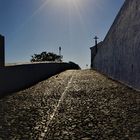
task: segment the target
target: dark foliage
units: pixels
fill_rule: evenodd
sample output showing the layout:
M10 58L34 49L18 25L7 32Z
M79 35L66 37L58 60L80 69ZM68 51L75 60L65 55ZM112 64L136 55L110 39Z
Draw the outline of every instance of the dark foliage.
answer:
M56 54L50 52L46 53L48 52L43 52L40 54L35 54L32 56L30 57L32 57L30 61L32 62L36 62L49 61L57 61L62 62L62 56L60 56Z
M73 69L81 69L79 65L73 62L69 61L69 63Z

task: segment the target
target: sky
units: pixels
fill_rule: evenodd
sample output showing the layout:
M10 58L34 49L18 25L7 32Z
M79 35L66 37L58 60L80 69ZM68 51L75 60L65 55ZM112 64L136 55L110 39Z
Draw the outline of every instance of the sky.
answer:
M85 69L87 64L90 68L90 49L94 44L94 36L96 35L99 37L99 41L102 41L106 35L115 18L117 14L124 2L124 0L0 0L0 34L5 35L5 51L6 63L26 62L30 61L32 55L36 53L40 53L44 51L51 52L58 54L58 49L60 45L62 49L63 61L67 62L72 61L78 64Z

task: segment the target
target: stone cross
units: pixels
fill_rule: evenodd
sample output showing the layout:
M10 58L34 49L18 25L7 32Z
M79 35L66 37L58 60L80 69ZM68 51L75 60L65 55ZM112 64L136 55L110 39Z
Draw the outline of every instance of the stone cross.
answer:
M96 36L94 37L95 41L95 46L97 46L97 40L100 39Z

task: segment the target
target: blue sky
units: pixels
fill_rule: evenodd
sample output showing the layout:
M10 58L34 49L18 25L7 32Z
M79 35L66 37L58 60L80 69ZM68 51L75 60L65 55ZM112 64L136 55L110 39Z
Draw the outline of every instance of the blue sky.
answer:
M6 44L5 48L6 54L6 62L29 62L31 57L35 53L40 53L43 51L58 53L59 46L63 47L62 48L63 61L73 61L79 64L84 69L87 63L90 67L90 47L94 45L94 36L97 35L100 39L100 41L103 40L110 27L122 5L124 2L124 0L0 0L0 33L6 37Z

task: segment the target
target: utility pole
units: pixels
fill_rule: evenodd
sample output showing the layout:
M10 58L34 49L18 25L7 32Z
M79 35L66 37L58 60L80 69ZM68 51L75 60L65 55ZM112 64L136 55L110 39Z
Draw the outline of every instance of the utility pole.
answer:
M61 53L61 49L62 51L61 47L59 47L59 50L60 62L62 62L63 55L62 57Z
M59 56L61 56L61 47L59 47Z

